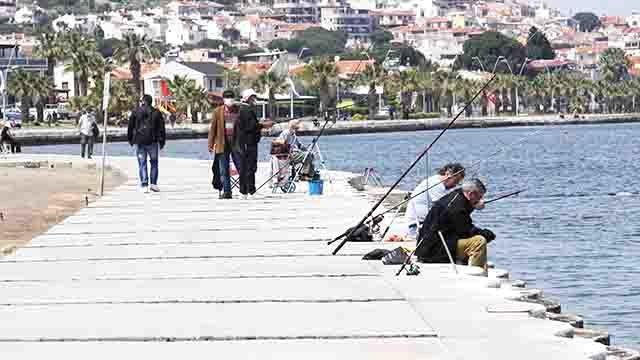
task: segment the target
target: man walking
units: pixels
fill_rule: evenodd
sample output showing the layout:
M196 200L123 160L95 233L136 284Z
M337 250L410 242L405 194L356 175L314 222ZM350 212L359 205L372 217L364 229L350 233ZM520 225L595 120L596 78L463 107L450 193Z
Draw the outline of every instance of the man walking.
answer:
M230 171L230 160L232 153L234 156L234 164L240 161L238 149L235 141L235 129L237 124L238 114L238 105L234 103L235 93L231 90L225 90L223 94L224 105L218 107L214 112L214 116L210 126L208 137L208 148L210 153L215 153L214 164L212 169L214 177L219 174L223 192L220 196L220 199L232 199L232 195Z
M235 137L238 145L238 163L235 165L239 167L240 179L240 192L246 200L248 195L252 195L256 192L255 181L255 175L257 168L258 144L261 138L261 131L263 127L268 127L270 124L263 124L258 121L254 107L257 100L257 93L252 89L247 89L242 92L242 101L240 107Z
M80 117L78 126L80 131L81 143L81 157L85 159L85 151L86 149L87 158L92 159L94 140L94 127L97 127L94 117L90 115L88 110L84 110L82 115Z
M152 106L152 97L144 94L142 104L132 112L129 119L127 136L129 144L136 147L136 151L139 167L139 173L141 188L144 193L151 191L156 192L160 192L157 183L159 173L158 166L158 152L164 147L166 139L165 125L163 117L159 110ZM147 168L147 157L151 165L150 178Z

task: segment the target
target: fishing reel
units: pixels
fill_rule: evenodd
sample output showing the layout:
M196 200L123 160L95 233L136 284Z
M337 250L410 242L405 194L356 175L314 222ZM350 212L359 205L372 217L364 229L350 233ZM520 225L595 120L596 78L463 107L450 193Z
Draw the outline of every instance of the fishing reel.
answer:
M374 234L378 234L380 231L380 224L384 219L384 215L380 214L372 218L366 223L369 228L369 230L372 235Z

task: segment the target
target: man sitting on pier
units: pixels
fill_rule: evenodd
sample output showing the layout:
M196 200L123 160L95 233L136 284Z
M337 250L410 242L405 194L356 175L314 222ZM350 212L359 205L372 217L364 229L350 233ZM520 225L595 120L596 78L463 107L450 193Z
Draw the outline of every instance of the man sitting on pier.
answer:
M438 200L453 190L465 177L465 169L460 163L448 163L438 170L437 174L429 177L421 182L411 193L414 198L408 202L406 216L408 227L406 237L410 239L415 240L418 234L418 229L420 225L424 221L431 206Z
M486 191L485 185L478 179L471 179L463 183L462 188L454 191L436 201L427 216L420 230L418 238L419 244L415 252L420 262L433 263L445 263L450 261L448 253L456 260L467 261L469 265L482 267L486 273L487 253L487 243L495 239L494 233L487 229L480 229L474 225L470 216L474 209L483 207L483 198ZM446 249L440 237L440 233L445 238Z
M311 180L315 172L313 165L314 156L313 153L313 149L306 149L296 136L301 127L301 121L297 119L289 121L287 129L283 130L279 136L273 143L286 144L289 149L290 162L294 165L302 164L302 169L300 175L300 180Z

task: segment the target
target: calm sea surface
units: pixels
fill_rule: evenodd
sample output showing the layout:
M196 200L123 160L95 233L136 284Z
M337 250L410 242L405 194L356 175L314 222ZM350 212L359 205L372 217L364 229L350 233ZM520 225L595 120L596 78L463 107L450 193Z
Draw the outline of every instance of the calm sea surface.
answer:
M613 333L613 343L640 348L640 231L640 124L613 125L450 130L435 146L431 158L431 169L451 161L458 161L468 166L479 160L484 160L467 172L487 180L489 194L526 188L526 192L516 198L500 201L473 215L477 225L493 229L498 237L490 246L490 257L498 266L510 270L513 279L527 280L528 286L542 288L547 295L560 300L564 311L583 315L589 327L606 329ZM436 130L423 132L333 136L321 138L320 144L327 166L332 169L360 172L366 167L374 167L388 186L436 135ZM209 159L205 140L169 141L163 156ZM79 154L79 144L25 148L26 153ZM423 161L401 184L401 188L409 190L427 174L427 163ZM108 153L114 155L131 155L130 147L122 142L108 145ZM269 139L262 141L261 159L267 159Z

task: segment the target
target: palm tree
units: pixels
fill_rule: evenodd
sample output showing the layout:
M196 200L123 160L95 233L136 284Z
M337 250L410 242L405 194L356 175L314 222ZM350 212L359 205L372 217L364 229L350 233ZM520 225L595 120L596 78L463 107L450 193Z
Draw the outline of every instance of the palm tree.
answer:
M312 88L317 89L320 99L320 105L321 111L325 111L331 106L329 106L335 97L330 94L331 89L338 76L337 69L334 62L326 58L322 58L312 62L307 66L305 68L302 74L302 78L309 87Z
M152 47L151 41L146 35L140 36L136 34L128 33L123 36L123 41L115 48L114 57L123 63L128 63L132 78L132 82L138 95L142 95L141 78L141 63L149 60L153 60L159 57L157 50Z
M417 88L417 81L418 77L416 71L412 69L404 71L400 71L391 75L391 76L387 78L387 82L385 88L389 88L392 92L400 94L400 105L403 119L408 119L410 110L411 99L413 94Z
M64 59L64 51L60 37L56 32L44 32L38 36L38 44L34 50L34 56L47 59L47 75L53 78L55 65L58 60Z
M29 114L30 100L32 95L31 82L31 73L22 70L11 71L7 85L7 92L20 99L21 103L21 115L23 123L29 123Z
M374 119L376 114L376 110L378 102L376 100L376 88L383 85L387 76L384 68L378 64L374 64L366 67L362 73L360 73L356 79L356 83L368 85L368 93L367 98L369 119Z
M195 80L176 75L173 80L168 80L167 83L168 87L175 99L177 108L190 115L193 123L198 123L198 110L205 109L208 105L207 94L205 90L196 84Z
M93 72L101 68L102 57L97 51L96 45L94 40L85 36L77 31L73 31L63 36L65 46L65 58L71 62L64 69L74 73L74 82L80 96L86 96L88 92L89 82Z
M259 92L268 93L268 98L269 116L274 122L277 118L276 103L276 94L281 93L289 87L289 84L284 76L281 76L274 72L264 72L255 80L253 86L257 88Z
M32 74L28 80L30 81L31 95L35 98L37 115L36 119L36 123L41 123L44 119L44 106L46 102L47 97L53 90L53 82L50 77L42 74ZM48 126L51 126L52 117L50 115L47 119Z

